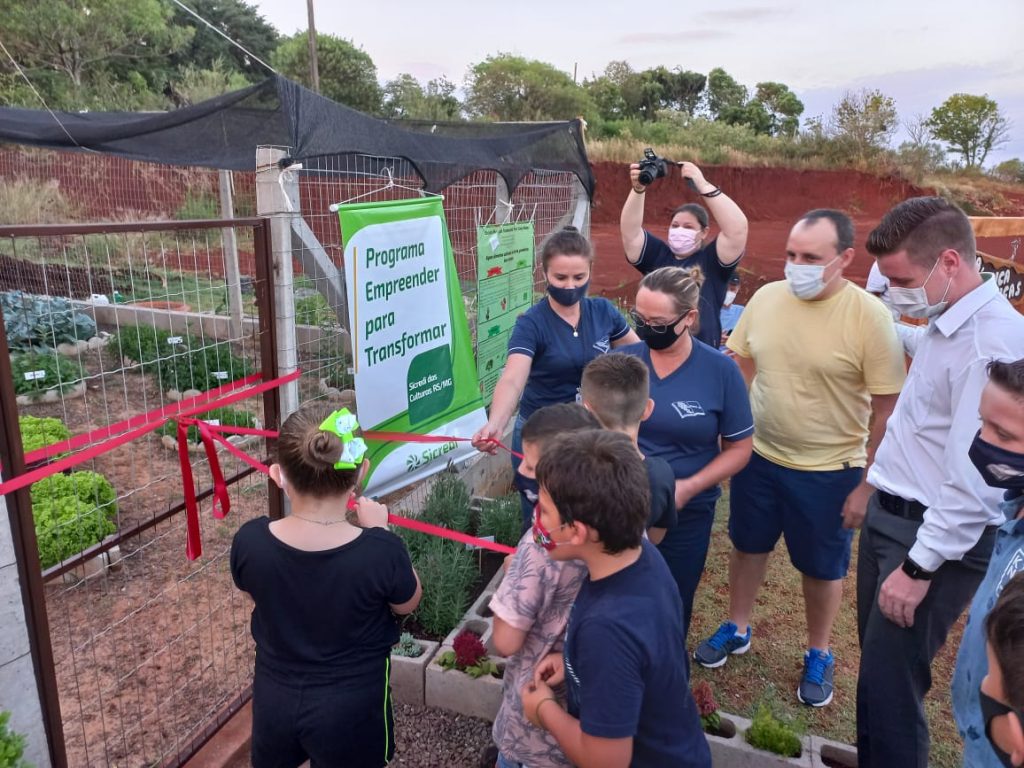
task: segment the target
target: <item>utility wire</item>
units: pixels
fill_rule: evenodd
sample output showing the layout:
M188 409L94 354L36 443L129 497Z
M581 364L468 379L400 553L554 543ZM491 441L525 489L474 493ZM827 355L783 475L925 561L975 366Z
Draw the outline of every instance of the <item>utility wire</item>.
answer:
M279 74L275 69L258 57L217 27L190 8L178 0L171 0L179 7L204 24L210 29L257 62L274 74Z

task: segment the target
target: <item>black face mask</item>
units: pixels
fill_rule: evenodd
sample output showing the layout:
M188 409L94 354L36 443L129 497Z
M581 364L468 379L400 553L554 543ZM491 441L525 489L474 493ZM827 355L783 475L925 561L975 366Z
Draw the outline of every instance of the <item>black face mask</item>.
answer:
M524 476L517 471L514 474L513 484L520 493L524 495L531 504L536 504L539 497L539 482L534 478L528 478Z
M1024 726L1024 714L1017 710L990 697L979 688L979 699L982 715L985 725L985 732L993 750L1001 762L1008 768L1014 768L1010 755L1002 750L991 737L991 725L993 718L1014 713Z
M980 436L980 429L973 441L968 454L970 459L989 486L1013 490L1024 490L1024 454L1008 451L983 440Z
M632 309L630 316L634 324L634 328L639 338L652 350L663 350L672 346L688 329L678 332L675 328L685 315L681 316L668 325L653 325L646 322L636 311Z
M547 285L547 291L554 301L563 306L572 306L580 302L586 295L590 281L589 279L583 285L573 288L564 288L551 285Z

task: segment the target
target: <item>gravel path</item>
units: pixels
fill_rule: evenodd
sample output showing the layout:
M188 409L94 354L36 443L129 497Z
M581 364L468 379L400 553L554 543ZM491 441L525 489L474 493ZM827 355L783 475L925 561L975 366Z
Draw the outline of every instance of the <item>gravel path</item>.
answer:
M407 768L481 768L492 768L493 762L481 763L482 752L492 744L490 722L439 709L396 704L394 710L397 745L395 757L389 765Z

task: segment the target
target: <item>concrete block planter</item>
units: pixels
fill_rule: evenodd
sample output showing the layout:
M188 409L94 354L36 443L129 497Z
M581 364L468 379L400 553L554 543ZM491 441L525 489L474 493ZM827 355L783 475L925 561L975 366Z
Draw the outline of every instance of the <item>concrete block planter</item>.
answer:
M110 570L119 570L121 566L122 555L119 547L115 546L108 550L63 573L61 577L63 584L73 584L93 578Z
M811 735L810 740L810 748L813 768L858 768L858 753L856 747L846 744Z
M816 764L812 762L812 750L809 737L802 739L802 753L800 757L788 758L755 748L746 741L745 732L751 726L751 721L741 717L720 712L723 735L706 735L715 768L785 768L791 766L802 766L809 768ZM731 730L735 733L732 737L725 734Z
M427 668L437 652L439 644L433 641L417 639L416 641L423 649L423 653L416 657L408 657L392 654L390 679L393 699L398 702L418 706L423 706L425 702L425 673Z
M450 646L442 646L426 669L425 682L425 702L427 706L437 707L467 715L493 721L501 704L503 680L489 675L474 679L461 671L441 668L436 659L446 651L451 650ZM501 672L504 673L504 662L495 658Z

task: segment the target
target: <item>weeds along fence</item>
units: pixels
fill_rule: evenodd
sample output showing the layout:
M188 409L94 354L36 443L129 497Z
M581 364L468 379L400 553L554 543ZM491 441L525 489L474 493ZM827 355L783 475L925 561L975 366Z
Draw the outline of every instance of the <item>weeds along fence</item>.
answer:
M180 764L247 695L254 653L248 628L250 603L232 584L227 563L232 534L247 518L280 511L278 494L269 494L266 481L225 452L220 456L234 507L225 519L213 520L209 504L210 477L204 453L191 456L199 487L203 556L191 563L186 559L182 479L172 426L164 427L7 496L21 576L27 580L36 667L42 677L44 716L59 766ZM276 376L268 229L264 219L226 221L0 227L0 281L4 306L0 343L0 456L6 481L26 472L25 456L48 444L105 427L113 437L128 431L125 421L254 374ZM277 424L277 401L273 391L204 415L232 425ZM224 242L233 238L252 249L251 269L226 267ZM267 455L262 437L245 449L257 456ZM228 311L232 292L241 297L238 317Z

